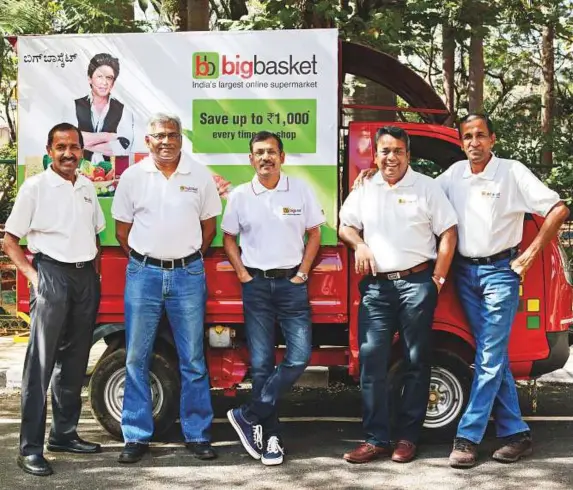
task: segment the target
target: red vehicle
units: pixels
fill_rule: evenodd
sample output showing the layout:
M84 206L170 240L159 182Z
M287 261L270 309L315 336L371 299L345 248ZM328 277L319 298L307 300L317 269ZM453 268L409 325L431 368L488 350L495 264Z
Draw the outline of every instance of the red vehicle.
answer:
M563 367L569 355L568 327L573 321L573 296L572 281L565 269L565 256L555 238L545 249L520 287L520 305L511 336L510 347L511 368L516 378L530 379ZM357 324L359 299L358 286L359 276L354 272L353 255L343 244L321 247L309 280L309 292L312 309L313 333L312 366L345 366L351 378L357 379L359 371ZM456 296L453 281L447 281L440 295L434 321L432 373L425 428L450 431L455 428L468 398L471 383L475 344L471 332ZM341 47L343 71L351 72L379 81L399 94L412 105L424 106L423 113L428 123L396 123L408 132L412 141L412 160L430 161L444 168L463 158L456 130L439 124L448 114L440 100L422 80L394 59L360 46L342 43ZM108 347L92 373L90 385L90 399L94 416L108 432L119 438L125 368L125 348L123 306L126 259L118 247L107 247L102 254L102 298L93 343L105 338ZM244 336L240 285L222 249L212 249L205 258L208 295L205 325L207 358L212 387L232 390L247 377L249 357ZM162 433L176 421L179 409L179 378L177 357L168 323L165 317L156 340L150 373L156 434ZM339 203L343 201L359 171L373 164L372 138L377 129L386 122L354 122L340 132L345 160L340 164ZM389 389L398 395L400 386L400 348L396 337L391 360ZM527 216L522 247L530 243L543 223L540 218ZM26 281L21 276L18 285L18 306L20 311L28 311L28 290ZM377 70L392 74L391 80L377 74ZM284 352L277 346L277 360ZM369 63L360 63L365 56Z

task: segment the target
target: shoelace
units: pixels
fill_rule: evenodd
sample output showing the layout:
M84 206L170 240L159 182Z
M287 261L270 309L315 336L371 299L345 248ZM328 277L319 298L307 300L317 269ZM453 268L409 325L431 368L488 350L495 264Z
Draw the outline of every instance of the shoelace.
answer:
M471 442L463 440L456 440L454 444L454 449L459 451L466 452L472 451L471 450L473 446Z
M263 430L262 425L254 425L253 428L253 437L254 443L259 450L262 450L263 444Z
M274 436L270 436L267 442L267 446L266 451L268 453L279 453L284 454L284 451L280 444L278 437Z

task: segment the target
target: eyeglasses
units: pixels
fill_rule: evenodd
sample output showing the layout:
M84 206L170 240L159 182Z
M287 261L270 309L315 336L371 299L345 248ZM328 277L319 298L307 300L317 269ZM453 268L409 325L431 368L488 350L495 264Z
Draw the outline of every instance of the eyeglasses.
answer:
M275 150L270 149L272 150L258 150L253 154L256 159L260 159L264 157L265 154L272 158L277 157L280 153Z
M179 133L174 132L166 133L163 132L159 133L152 133L148 135L154 139L159 140L164 140L165 138L172 139L177 139L181 138L181 134Z

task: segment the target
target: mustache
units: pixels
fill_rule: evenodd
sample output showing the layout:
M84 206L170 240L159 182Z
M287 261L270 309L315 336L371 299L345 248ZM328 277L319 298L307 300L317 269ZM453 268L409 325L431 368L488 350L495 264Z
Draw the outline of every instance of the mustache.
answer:
M67 158L62 158L59 160L63 163L73 162L77 162L77 158L73 157L65 157Z

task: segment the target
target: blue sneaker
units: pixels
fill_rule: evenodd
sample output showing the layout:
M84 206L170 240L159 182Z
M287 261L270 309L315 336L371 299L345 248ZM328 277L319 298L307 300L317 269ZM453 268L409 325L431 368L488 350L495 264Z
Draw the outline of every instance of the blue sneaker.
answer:
M261 457L263 445L263 434L262 425L250 423L251 422L246 421L242 414L241 409L235 408L227 412L227 417L238 435L243 446L250 456L256 459L260 459Z
M262 455L261 460L263 464L268 466L279 465L283 463L283 458L285 451L280 440L277 436L270 436L267 441L267 443Z

